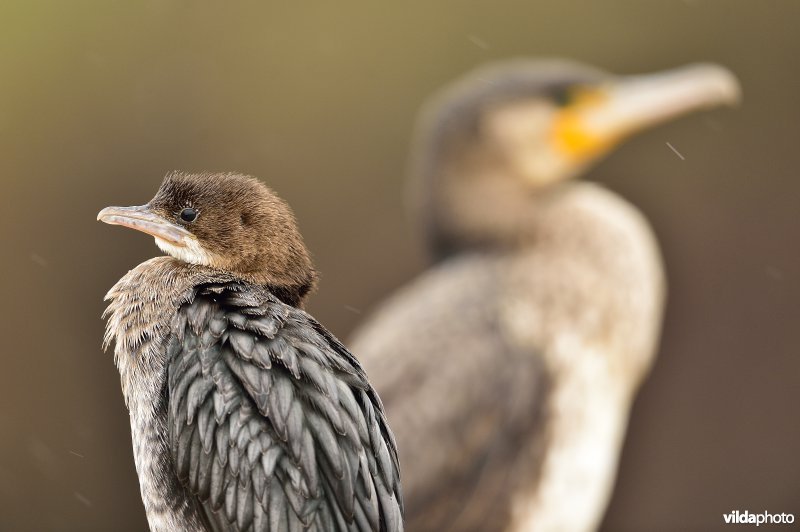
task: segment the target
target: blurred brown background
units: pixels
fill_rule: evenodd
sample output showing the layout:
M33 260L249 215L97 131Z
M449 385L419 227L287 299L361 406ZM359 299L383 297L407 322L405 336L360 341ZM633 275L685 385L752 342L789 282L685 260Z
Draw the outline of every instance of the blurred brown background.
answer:
M144 530L146 526L130 449L128 420L111 354L101 352L103 294L129 268L158 252L150 238L94 222L104 205L146 203L167 170L236 170L262 177L292 204L324 278L309 310L344 339L375 303L425 266L403 213L403 177L412 124L420 103L436 88L484 61L519 56L563 56L585 61L619 73L646 72L696 61L719 61L741 78L746 99L741 109L696 115L640 135L596 168L590 176L627 197L647 214L660 238L668 266L670 296L660 357L635 406L616 491L603 528L614 531L724 529L722 513L739 510L800 513L800 253L798 247L800 140L800 2L767 0L558 2L310 3L289 7L254 1L212 7L174 0L0 2L0 153L2 273L0 403L0 530Z

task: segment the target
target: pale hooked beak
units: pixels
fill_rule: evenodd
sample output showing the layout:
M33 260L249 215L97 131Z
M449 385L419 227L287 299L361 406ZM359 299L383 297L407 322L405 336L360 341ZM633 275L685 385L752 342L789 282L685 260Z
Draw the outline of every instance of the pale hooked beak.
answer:
M112 225L118 225L144 232L175 246L182 247L187 246L189 240L195 240L194 236L185 228L167 220L161 216L152 212L148 206L120 207L106 207L98 213L97 220Z
M695 64L655 74L623 77L600 85L575 88L574 101L561 111L554 130L556 143L563 151L577 159L583 159L595 157L607 151L618 142L633 133L675 117L697 110L738 103L741 96L741 89L737 78L726 68L713 64Z

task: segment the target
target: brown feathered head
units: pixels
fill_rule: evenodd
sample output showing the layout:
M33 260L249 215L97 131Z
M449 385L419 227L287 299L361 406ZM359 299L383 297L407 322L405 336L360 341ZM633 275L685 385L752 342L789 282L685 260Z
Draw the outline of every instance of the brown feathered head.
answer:
M226 271L243 280L295 292L300 299L314 287L316 274L291 210L288 205L266 186L255 178L232 173L188 173L174 172L167 175L154 198L145 205L133 207L108 207L99 213L98 220L139 230L154 236L157 245L165 252L183 262Z

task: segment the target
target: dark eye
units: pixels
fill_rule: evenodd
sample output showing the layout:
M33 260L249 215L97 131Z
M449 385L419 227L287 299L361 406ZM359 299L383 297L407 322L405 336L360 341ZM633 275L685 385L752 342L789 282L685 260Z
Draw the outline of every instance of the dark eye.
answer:
M184 208L180 213L180 219L185 222L193 222L197 218L198 212L193 208Z
M555 91L552 95L552 100L557 107L565 107L569 105L574 99L575 91L571 88L563 88Z

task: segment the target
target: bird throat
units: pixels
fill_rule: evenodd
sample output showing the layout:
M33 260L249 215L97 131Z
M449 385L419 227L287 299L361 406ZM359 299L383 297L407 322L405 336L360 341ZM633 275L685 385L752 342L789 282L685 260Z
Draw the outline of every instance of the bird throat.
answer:
M183 246L178 246L158 237L154 237L156 245L164 252L173 257L189 264L213 267L216 262L214 256L200 245L198 241L194 239L186 239Z

